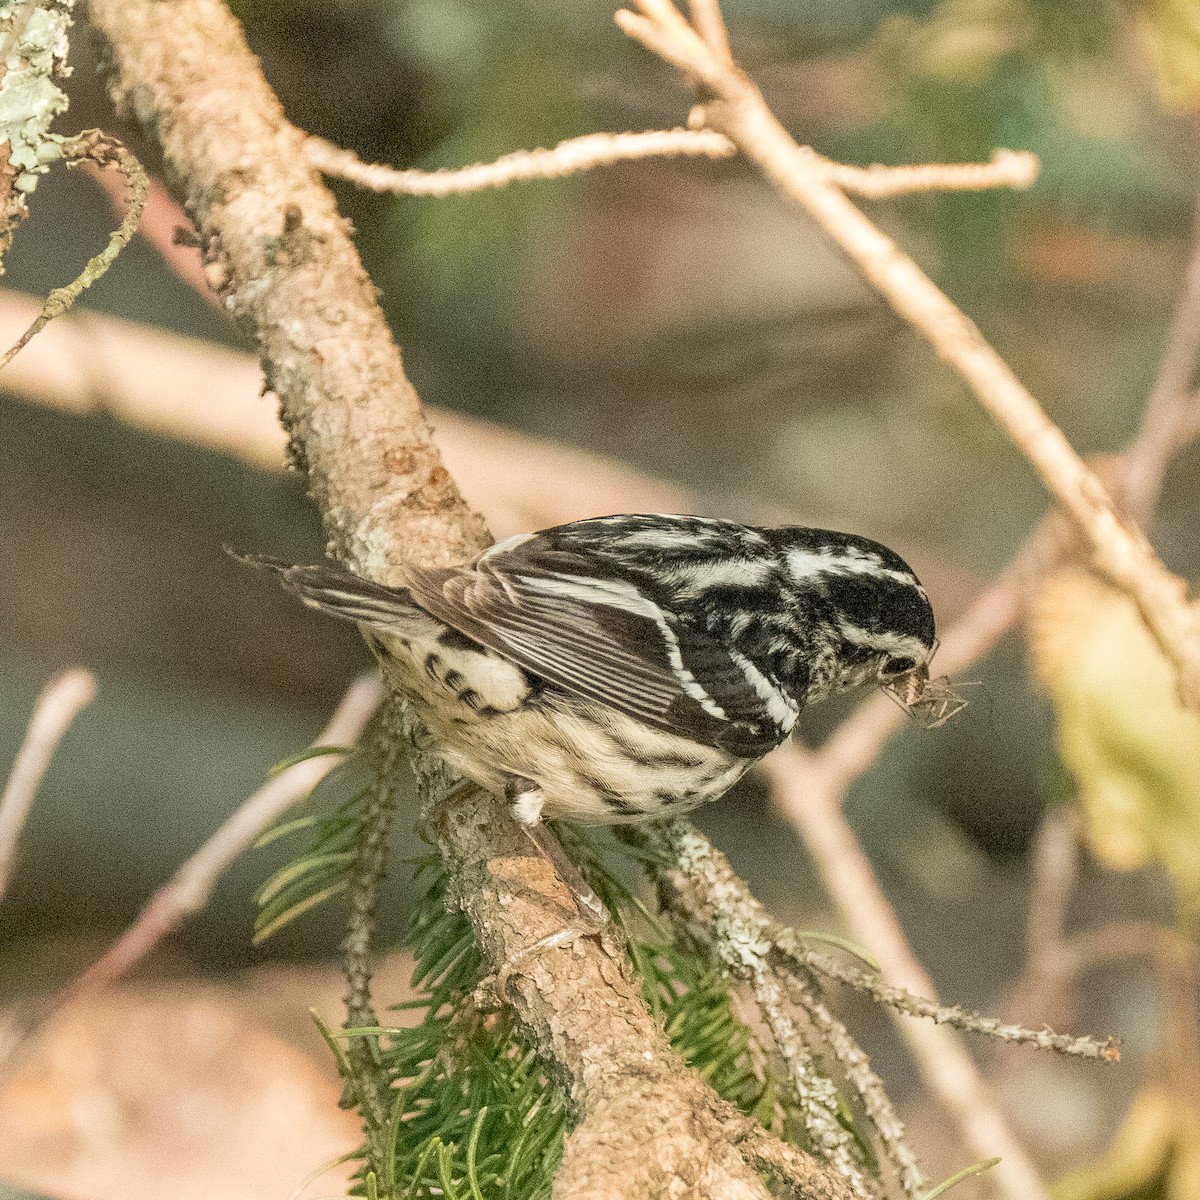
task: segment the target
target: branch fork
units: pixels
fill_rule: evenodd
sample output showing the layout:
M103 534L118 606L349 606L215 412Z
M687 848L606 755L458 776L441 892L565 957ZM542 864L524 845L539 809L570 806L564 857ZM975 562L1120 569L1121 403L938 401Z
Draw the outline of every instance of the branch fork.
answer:
M1200 609L1188 602L1186 584L1168 571L1138 528L1121 517L1112 496L968 317L941 292L916 263L849 201L835 171L812 148L798 144L774 116L755 84L722 50L723 36L713 33L718 16L715 0L693 2L691 25L670 0L637 0L637 11L619 10L615 20L626 34L672 64L710 94L702 109L706 126L727 136L785 195L805 209L843 249L900 316L922 333L937 353L963 378L980 404L1023 453L1082 538L1095 568L1111 583L1134 600L1148 628L1175 669L1180 700L1185 706L1200 711Z

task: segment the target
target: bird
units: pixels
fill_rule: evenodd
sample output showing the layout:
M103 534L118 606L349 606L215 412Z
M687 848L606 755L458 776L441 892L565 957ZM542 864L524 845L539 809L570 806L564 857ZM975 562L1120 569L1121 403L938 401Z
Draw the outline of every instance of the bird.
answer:
M865 683L880 685L907 707L934 706L941 720L953 704L928 676L937 642L930 599L911 567L894 551L863 536L798 526L764 528L708 517L668 514L624 514L584 519L501 541L461 565L436 568L406 565L401 586L387 587L332 565L296 565L263 556L237 556L271 570L304 604L360 626L392 687L406 699L450 769L510 801L517 820L533 832L546 817L588 824L619 824L680 814L724 794L754 763L789 737L805 707Z

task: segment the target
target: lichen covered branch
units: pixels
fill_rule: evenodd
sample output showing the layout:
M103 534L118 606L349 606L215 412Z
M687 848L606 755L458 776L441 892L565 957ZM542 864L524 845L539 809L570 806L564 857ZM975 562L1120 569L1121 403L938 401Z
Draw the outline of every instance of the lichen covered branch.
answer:
M70 73L65 63L75 0L25 0L0 5L0 272L10 245L15 225L28 214L27 201L41 177L62 155L61 138L49 131L54 118L68 108L68 100L57 80Z
M98 130L88 130L58 143L62 158L70 164L89 160L101 167L114 166L121 174L124 181L126 211L117 229L112 232L104 249L90 259L78 276L68 284L50 292L37 317L0 359L1 370L52 320L67 312L83 292L105 274L121 252L132 239L138 227L149 190L149 180L139 162L120 142Z
M278 396L296 462L304 464L335 555L367 578L394 582L407 559L433 564L464 560L488 542L483 523L464 503L432 443L429 428L333 199L303 155L304 135L288 124L236 22L218 0L93 0L89 14L110 48L114 100L158 138L170 184L182 194L224 304L256 340L270 386ZM757 1168L766 1141L673 1053L619 962L592 938L521 957L538 939L556 930L572 911L570 898L543 860L532 857L504 802L467 787L439 807L432 823L458 902L470 918L488 970L510 967L506 987L522 1032L570 1096L579 1122L568 1140L555 1188L559 1197L649 1197L671 1187L695 1197L764 1199L769 1194ZM811 1200L845 1196L840 1179L826 1168L799 1153L781 1156L804 1163ZM418 753L418 778L429 800L439 773Z

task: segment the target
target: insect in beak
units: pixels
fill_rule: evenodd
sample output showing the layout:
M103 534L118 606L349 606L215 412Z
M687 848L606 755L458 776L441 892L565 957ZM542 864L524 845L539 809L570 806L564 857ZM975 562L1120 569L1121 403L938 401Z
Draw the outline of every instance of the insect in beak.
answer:
M948 677L942 676L931 680L927 665L923 665L901 677L883 685L883 690L911 715L917 717L930 729L938 728L946 723L970 703L954 689Z

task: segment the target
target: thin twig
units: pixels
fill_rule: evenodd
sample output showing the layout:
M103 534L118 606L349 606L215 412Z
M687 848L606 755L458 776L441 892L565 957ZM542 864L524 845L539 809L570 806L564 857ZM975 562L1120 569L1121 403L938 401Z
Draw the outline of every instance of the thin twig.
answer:
M804 950L801 960L812 969L870 996L882 1005L911 1016L930 1020L937 1024L984 1035L992 1039L1056 1052L1069 1056L1113 1062L1120 1062L1120 1044L1115 1038L1097 1039L1092 1037L1059 1034L1049 1029L1036 1030L1007 1022L956 1006L945 1006L889 984L882 978L814 950Z
M1031 880L1027 920L1026 975L1044 976L1056 969L1066 926L1068 907L1077 876L1079 850L1077 821L1071 810L1061 807L1051 809L1042 820L1031 852Z
M789 994L807 1016L822 1039L832 1050L848 1081L862 1101L863 1108L875 1131L886 1158L893 1168L905 1194L915 1200L928 1184L907 1139L906 1132L881 1080L874 1070L868 1057L843 1023L835 1016L811 982L794 971L785 975L785 985Z
M167 267L209 305L227 316L223 304L209 283L207 270L198 246L198 240L185 211L171 196L165 185L158 178L151 178L145 206L137 235L155 249ZM116 214L123 215L126 203L124 182L101 169L87 172L105 192Z
M1135 601L1145 623L1175 669L1181 701L1200 710L1200 612L1188 603L1186 584L1167 570L1139 530L1125 521L1097 475L1089 469L1035 399L967 317L893 241L880 231L849 199L829 174L824 159L809 147L799 145L778 121L753 83L733 64L719 59L668 0L639 0L640 15L621 10L616 19L625 32L699 81L717 97L703 107L710 127L729 136L783 193L803 207L848 254L899 315L915 327L968 385L981 405L1023 453L1086 542L1095 568Z
M107 986L125 974L186 919L204 907L221 876L274 820L311 792L337 764L340 757L334 754L300 760L280 772L249 796L146 904L133 923L98 961L86 970L63 994L64 1003L97 986ZM359 677L345 693L323 731L314 739L313 747L342 747L353 745L382 700L383 688L376 674Z
M375 759L375 776L368 793L362 826L354 842L355 859L350 872L349 902L350 910L341 950L342 967L347 986L345 1028L375 1027L379 1024L369 987L374 967L375 915L386 868L390 834L396 807L396 777L404 746L393 723L385 719L379 725ZM365 1036L352 1038L345 1052L352 1071L352 1083L361 1101L361 1115L369 1149L369 1166L382 1177L388 1152L384 1131L389 1114L387 1074L380 1063L377 1039Z
M0 900L6 892L15 859L17 843L37 791L62 738L78 714L95 697L97 686L95 676L87 669L75 668L63 673L49 683L39 697L0 799Z
M363 162L354 153L316 136L307 137L303 146L310 164L326 175L342 178L371 191L395 194L442 197L501 187L517 181L554 179L621 162L664 157L688 157L727 158L737 152L733 143L719 133L678 128L660 131L591 134L569 139L552 148L516 151L490 163L480 163L461 168L430 171L396 168Z
M309 793L333 768L339 758L332 756L307 758L288 767L255 791L152 897L108 950L58 993L19 1029L0 1058L0 1072L4 1072L52 1016L91 990L111 985L126 974L189 916L203 908L218 881L235 859L281 814ZM383 686L376 675L359 677L349 688L313 746L346 746L355 742L383 697Z
M854 781L870 767L893 732L903 724L902 712L880 695L864 703L814 754L789 747L782 761L768 762L778 785L772 790L778 807L809 847L843 916L864 944L888 964L888 976L932 997L936 994L906 940L851 829L837 811ZM1030 590L1047 575L1070 545L1062 519L1055 514L1045 520L1014 560L945 636L937 660L939 668L954 674L988 651L1021 615ZM1169 457L1199 433L1200 394L1170 398L1173 389L1160 382L1138 435L1112 465L1113 477L1122 480L1127 455L1133 459L1143 481L1131 483L1131 495L1142 494L1151 508ZM930 1085L948 1107L988 1134L977 1105L984 1086L972 1061L947 1032L901 1022L900 1029L914 1051ZM1200 224L1169 339L1167 358L1158 379L1184 379L1185 347L1195 344L1200 317L1196 263L1200 262ZM1013 1166L1010 1155L999 1174L1006 1176ZM980 1144L981 1154L992 1152Z
M848 966L807 947L799 934L772 921L729 865L724 855L687 822L675 821L665 828L674 868L666 874L666 902L686 917L699 920L725 948L722 956L731 969L749 978L751 967L773 957L776 968L783 968L788 960L802 971L817 971L866 992L893 1011L925 1018L918 1023L904 1019L900 1029L913 1047L932 1090L961 1123L973 1145L990 1145L995 1151L1008 1150L1011 1157L1002 1177L1010 1194L1034 1197L1045 1191L992 1100L961 1041L942 1025L953 1025L999 1039L1086 1057L1113 1060L1116 1044L1017 1027L922 998L933 991L919 964L903 962L895 953L897 943L908 949L897 925L897 939L881 945L887 952L883 977ZM897 987L896 969L915 966L916 986ZM881 903L886 918L895 923L895 915L882 897L866 896L867 912L874 913L874 903ZM847 892L863 883L854 870L848 870ZM861 929L855 929L862 942L872 945ZM836 822L843 822L839 810L832 809ZM844 903L845 894L833 893Z
M908 947L897 927L895 939L872 942L863 928L855 927L856 934L867 946L881 945L884 977L859 970L808 948L796 933L770 921L722 856L701 834L682 821L668 827L678 871L696 894L703 918L716 934L745 945L761 956L776 952L805 970L815 970L868 993L894 1011L925 1018L919 1022L904 1019L900 1029L914 1049L930 1087L962 1125L972 1145L989 1145L996 1151L1008 1150L1007 1167L1001 1177L1012 1196L1034 1197L1044 1193L1042 1185L992 1100L961 1041L942 1025L954 1025L995 1038L1086 1057L1112 1060L1116 1052L1115 1044L1013 1026L923 999L922 994L933 995L932 986L918 963L901 960L895 953L897 945ZM867 893L875 881L864 882L853 868L853 856L847 855L841 866L847 875L846 892L865 886ZM895 917L884 898L864 896L866 913L876 914L875 904L881 904L884 917L895 924ZM906 988L893 986L900 968L915 968L916 988L905 978ZM673 900L687 892L675 886L667 896ZM836 807L831 811L835 826L844 820ZM847 896L831 888L844 905ZM731 926L731 913L737 917L737 927Z
M0 360L0 370L50 321L68 311L83 292L105 274L120 253L133 237L140 221L149 187L149 180L139 162L120 142L98 130L88 130L62 142L63 157L68 161L90 160L103 167L114 166L122 173L125 183L127 210L119 226L111 235L105 248L89 260L80 274L68 285L53 290L46 299L37 318Z
M790 1089L796 1101L807 1138L819 1155L845 1177L856 1195L869 1198L881 1195L880 1183L865 1168L861 1148L840 1118L840 1099L834 1081L821 1068L789 1009L786 980L772 962L774 922L705 836L686 821L679 819L667 823L661 830L622 830L622 839L650 850L652 858L677 865L658 873L658 882L667 905L685 919L692 919L708 929L718 956L733 977L747 982L787 1071Z
M1166 465L1172 456L1196 435L1197 397L1189 393L1200 354L1200 197L1198 193L1194 215L1190 255L1180 295L1175 307L1164 350L1139 431L1123 455L1123 492L1129 508L1140 521L1148 521L1156 506Z
M688 0L692 23L706 43L715 54L732 63L732 56L727 28L720 7L719 0Z
M818 1066L814 1055L788 1009L783 980L761 960L750 963L733 961L723 952L721 957L744 978L748 978L756 1001L776 1048L788 1071L788 1078L799 1108L807 1137L818 1155L845 1177L856 1195L870 1199L883 1196L882 1183L866 1170L859 1145L840 1119L840 1099L835 1084Z
M826 889L849 927L851 934L878 958L887 981L916 995L937 996L932 981L913 952L863 850L841 811L841 797L826 790L821 781L808 775L808 757L792 746L783 746L763 761L777 806L801 836L812 855ZM918 1063L928 1088L960 1126L968 1143L981 1157L1002 1156L997 1178L1011 1200L1036 1200L1048 1194L1036 1171L1014 1135L961 1040L950 1029L931 1022L901 1019L896 1024Z
M363 162L354 152L311 134L303 144L308 161L325 175L341 178L372 191L389 194L434 197L467 194L525 181L555 179L619 163L665 157L727 158L738 152L735 144L721 133L707 129L676 128L668 130L591 134L566 140L551 148L517 151L488 163L430 171ZM935 191L974 191L995 188L1028 188L1037 177L1038 159L1030 153L998 149L989 163L850 166L823 160L821 169L844 190L874 199Z
M824 167L825 176L844 191L869 199L880 199L927 192L979 191L997 188L1028 189L1036 180L1040 167L1038 157L1030 152L997 149L988 163L952 164L925 164L905 166L872 165L864 168L829 162Z

